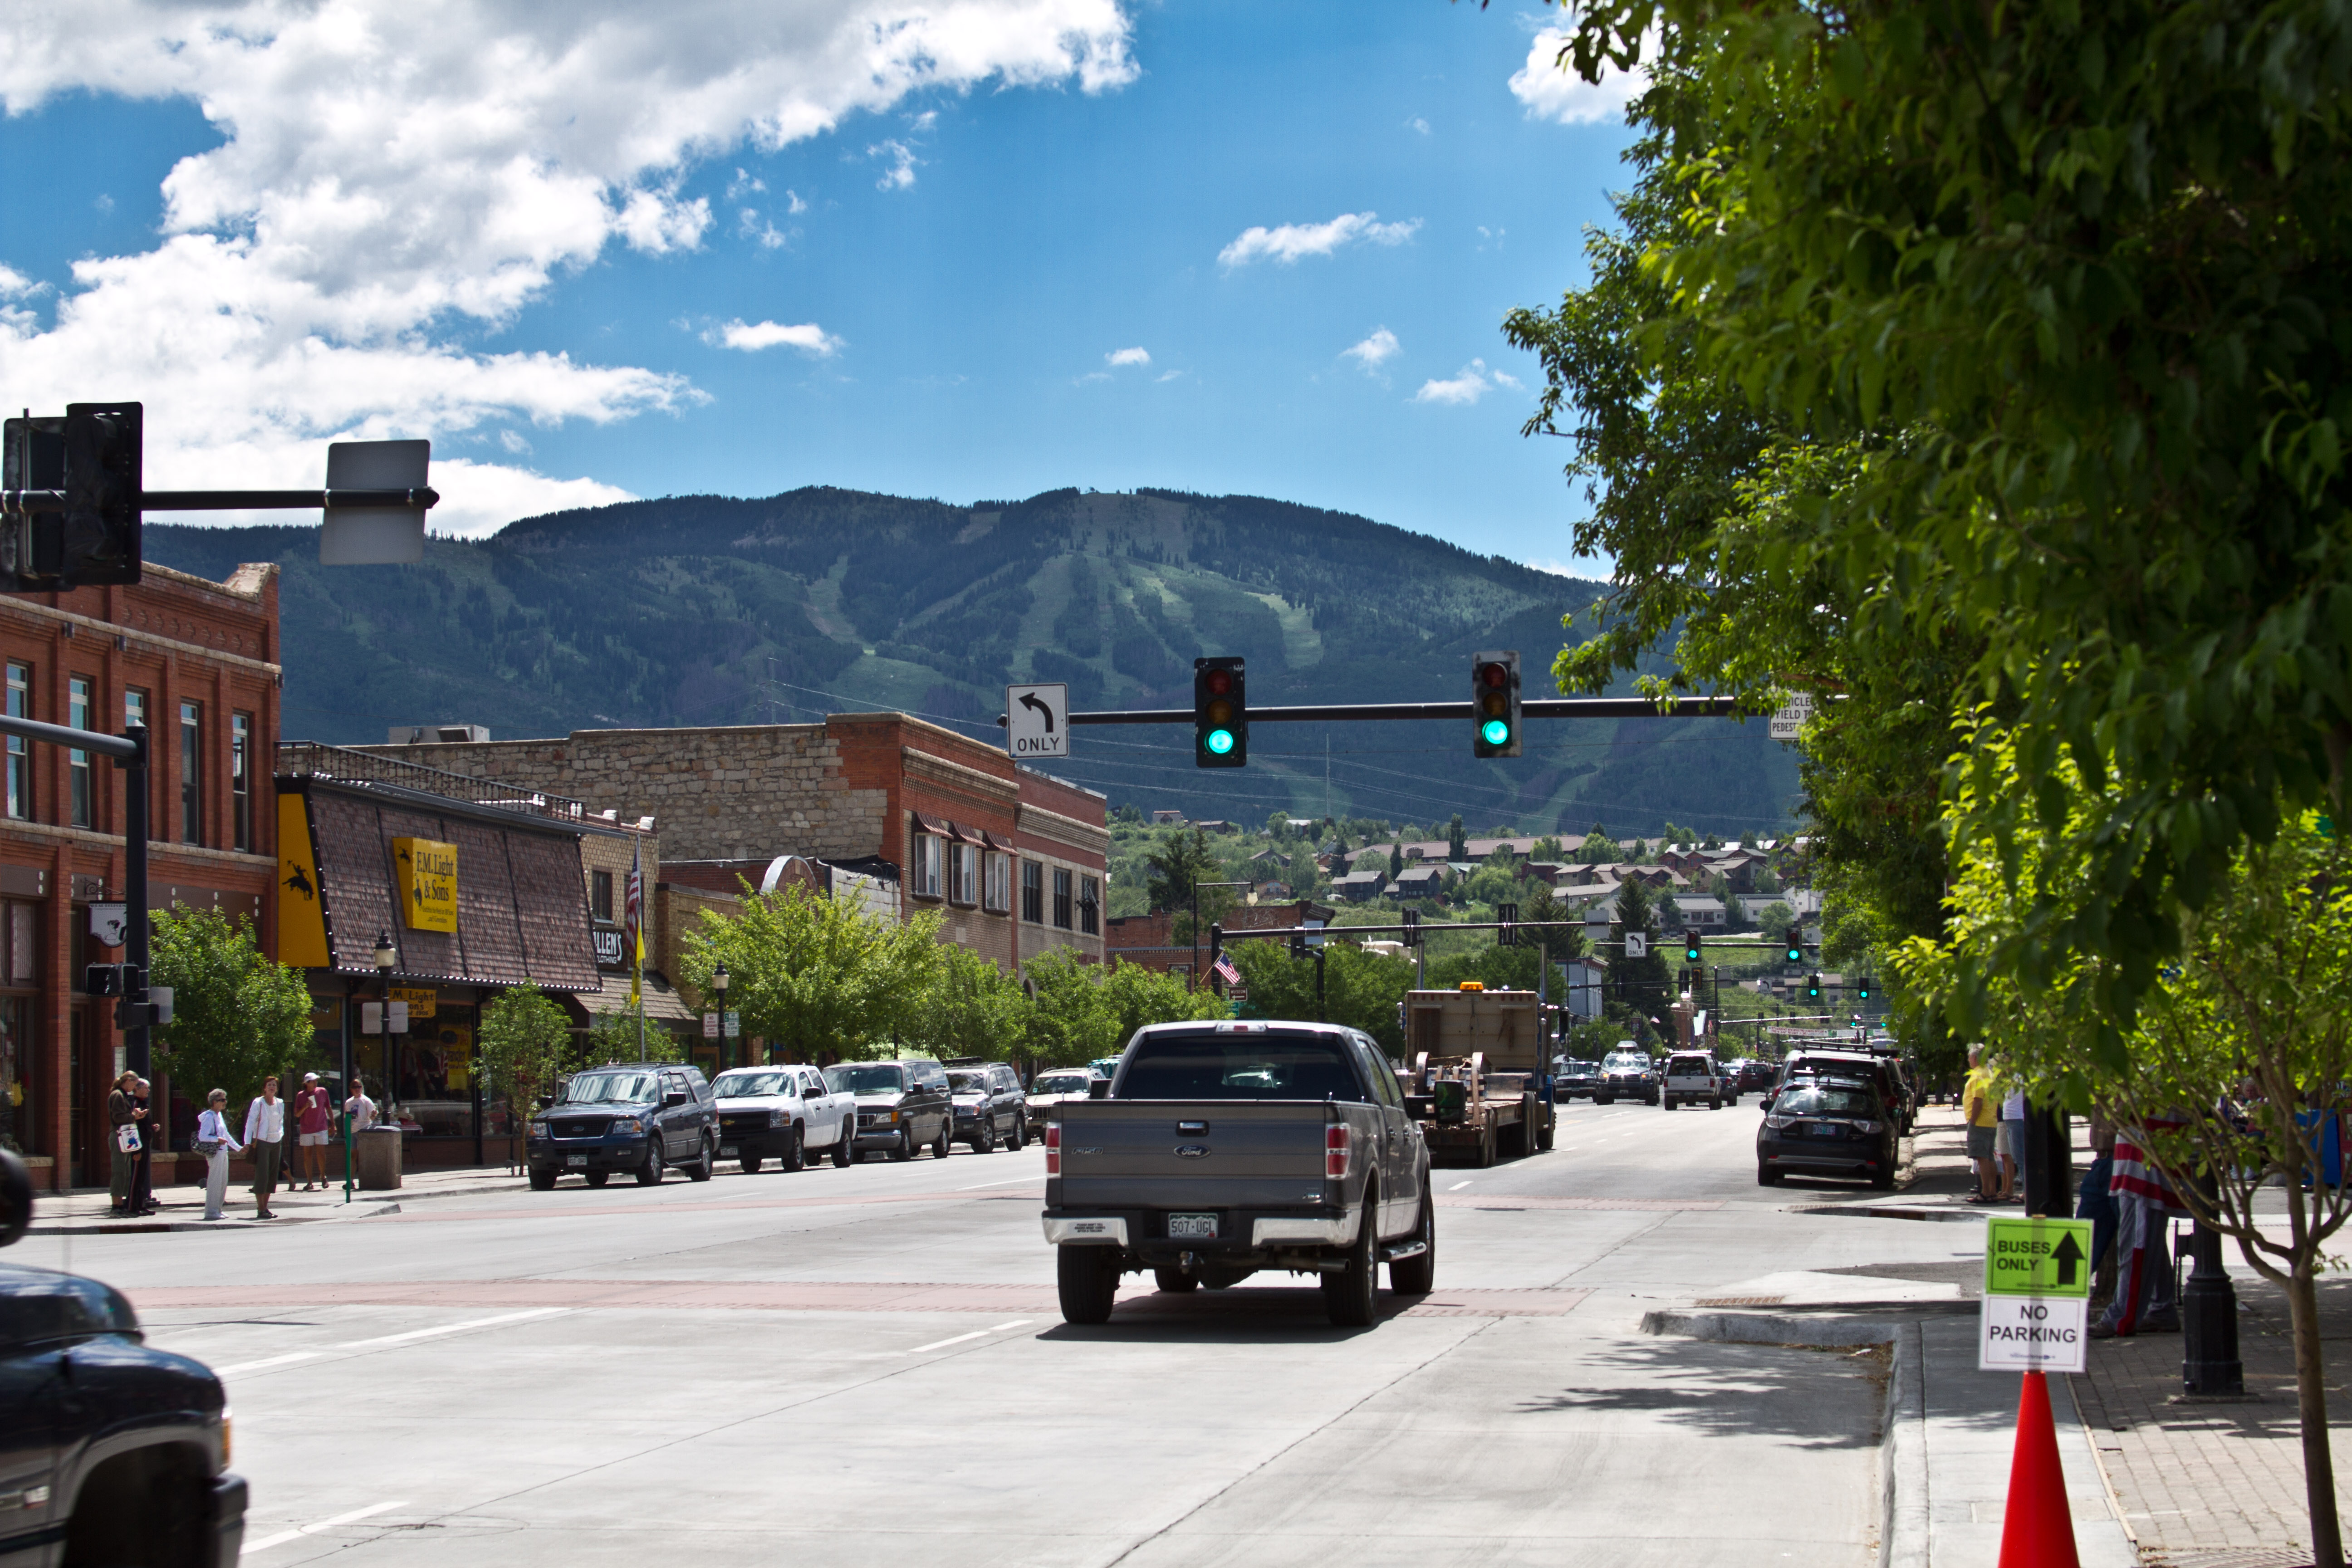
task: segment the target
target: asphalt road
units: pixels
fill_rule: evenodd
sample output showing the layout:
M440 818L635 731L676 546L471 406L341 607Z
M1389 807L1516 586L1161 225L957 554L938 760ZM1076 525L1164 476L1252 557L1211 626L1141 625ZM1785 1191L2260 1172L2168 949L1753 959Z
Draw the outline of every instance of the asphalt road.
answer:
M1062 1325L1038 1225L1042 1152L1003 1153L632 1186L409 1198L399 1214L229 1233L29 1237L11 1261L73 1267L127 1289L156 1342L219 1368L236 1408L236 1467L253 1485L247 1561L539 1564L716 1560L987 1564L1665 1564L1875 1562L1880 1369L1873 1358L1655 1338L1638 1331L1645 1310L1713 1300L1952 1293L1940 1280L1981 1247L1978 1228L1804 1212L1884 1200L1853 1185L1754 1184L1755 1100L1719 1110L1566 1107L1555 1151L1487 1170L1440 1169L1438 1291L1353 1332L1328 1327L1312 1285L1261 1277L1232 1291L1165 1298L1135 1279L1108 1327Z

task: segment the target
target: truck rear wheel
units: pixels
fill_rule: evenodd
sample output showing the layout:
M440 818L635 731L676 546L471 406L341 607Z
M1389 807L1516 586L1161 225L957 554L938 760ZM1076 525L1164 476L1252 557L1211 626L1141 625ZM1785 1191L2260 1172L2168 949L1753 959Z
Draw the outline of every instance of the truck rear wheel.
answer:
M1366 1327L1375 1320L1378 1265L1377 1237L1378 1193L1368 1185L1363 1197L1358 1233L1341 1270L1322 1275L1320 1281L1328 1317L1336 1327Z
M1424 1295L1433 1289L1434 1244L1433 1208L1432 1198L1424 1184L1418 1227L1413 1238L1422 1244L1423 1250L1413 1256L1396 1259L1388 1266L1391 1289L1397 1294Z
M1492 1167L1496 1162L1498 1139L1495 1129L1490 1123L1482 1130L1477 1148L1476 1163L1479 1168Z
M1537 1146L1539 1151L1551 1151L1555 1145L1557 1121L1556 1113L1547 1107L1541 1121Z
M1074 1324L1090 1325L1105 1323L1111 1314L1121 1273L1117 1251L1099 1246L1064 1245L1057 1247L1057 1293L1064 1320Z

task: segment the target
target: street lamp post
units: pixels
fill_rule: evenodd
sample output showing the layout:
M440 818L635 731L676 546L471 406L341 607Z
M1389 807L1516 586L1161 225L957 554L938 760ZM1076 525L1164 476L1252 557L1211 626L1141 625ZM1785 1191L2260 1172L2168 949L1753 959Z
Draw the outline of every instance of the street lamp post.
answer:
M711 976L710 986L716 1001L719 1022L719 1059L722 1069L734 1065L730 1058L730 1039L726 1032L727 995L730 976L723 963L715 967Z

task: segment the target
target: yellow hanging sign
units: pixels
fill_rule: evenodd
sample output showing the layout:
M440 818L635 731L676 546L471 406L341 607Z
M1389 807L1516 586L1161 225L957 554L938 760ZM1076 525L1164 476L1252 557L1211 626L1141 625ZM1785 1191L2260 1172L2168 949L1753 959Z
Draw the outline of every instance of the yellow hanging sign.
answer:
M403 903L404 922L407 929L454 933L457 928L457 852L455 844L416 837L395 837L394 843L396 889Z
M394 985L390 988L391 999L406 1003L411 1022L435 1018L437 1011L437 988L431 986L407 986Z
M323 898L304 795L296 791L278 795L278 953L279 963L299 968L324 968L331 963L327 942Z

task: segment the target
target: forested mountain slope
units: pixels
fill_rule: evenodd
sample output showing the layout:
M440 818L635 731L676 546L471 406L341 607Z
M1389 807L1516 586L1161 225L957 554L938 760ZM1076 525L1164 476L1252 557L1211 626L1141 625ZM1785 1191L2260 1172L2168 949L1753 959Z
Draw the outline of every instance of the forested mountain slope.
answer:
M1202 653L1246 655L1253 705L1466 698L1473 651L1514 647L1525 654L1531 696L1546 694L1562 615L1589 606L1601 585L1549 574L1354 516L1256 498L1064 491L962 507L823 488L763 498L674 497L522 520L484 542L432 541L419 566L320 569L311 528L148 528L149 559L218 579L241 560L282 563L288 737L380 742L391 724L474 721L502 736L553 734L581 727L807 721L829 710L903 708L991 737L1007 680L1067 680L1076 706L1189 706L1192 658ZM1792 761L1756 721L1532 724L1525 759L1475 763L1463 725L1255 726L1245 772L1192 769L1189 729L1081 729L1065 774L1124 802L1260 822L1272 809L1322 813L1351 814L1423 823L1459 811L1474 825L1651 831L1664 819L1728 833L1785 824L1796 785Z

